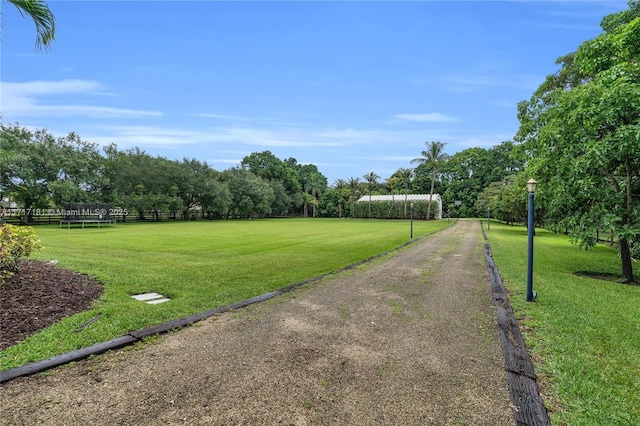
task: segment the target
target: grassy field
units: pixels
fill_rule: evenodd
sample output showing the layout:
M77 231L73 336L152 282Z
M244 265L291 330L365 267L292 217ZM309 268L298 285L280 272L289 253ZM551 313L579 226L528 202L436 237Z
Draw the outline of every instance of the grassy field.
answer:
M59 265L97 277L104 285L104 293L90 310L67 318L18 344L0 352L0 371L117 337L128 332L249 298L316 276L334 271L359 261L398 247L410 239L410 221L334 219L274 219L269 220L176 222L141 224L119 224L114 227L61 229L56 226L38 226L36 231L45 248L36 256L40 260L59 260ZM425 222L413 221L414 238L447 227L447 220ZM155 291L172 299L167 303L151 305L134 300L131 295ZM100 312L101 318L81 332L73 331Z
M532 357L554 425L640 425L640 287L576 276L575 271L587 271L604 273L620 273L620 260L615 250L601 245L588 252L570 244L566 237L538 229L535 237L533 286L538 295L537 303L525 302L526 288L527 230L523 227L511 227L493 222L488 235L496 264L502 276L516 315L526 330L524 337ZM636 276L640 265L635 262Z

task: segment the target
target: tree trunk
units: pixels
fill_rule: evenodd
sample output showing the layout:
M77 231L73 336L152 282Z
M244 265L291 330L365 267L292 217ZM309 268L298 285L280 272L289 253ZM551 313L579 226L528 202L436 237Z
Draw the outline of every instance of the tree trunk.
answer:
M392 194L392 202L387 216L388 216L389 219L391 216L392 209L395 207L395 198L393 192Z
M622 226L626 226L631 221L630 218L633 217L633 204L632 183L634 174L633 173L633 169L628 155L624 156L626 172L626 211L623 215ZM624 281L628 283L634 283L633 268L629 244L627 238L620 238L620 251L622 267L622 276Z
M628 240L625 238L620 238L619 242L620 246L620 252L622 268L622 277L625 283L633 283L634 281L632 260Z
M21 220L22 224L27 225L28 225L29 221L29 214L31 209L32 203L32 202L28 200L24 202L24 207L23 216Z
M433 174L432 176L431 182L430 195L429 202L427 212L427 220L431 219L430 218L430 214L432 198L434 189L434 185L435 181Z
M407 203L408 205L407 198L407 194L405 194L404 211L404 219L407 219Z

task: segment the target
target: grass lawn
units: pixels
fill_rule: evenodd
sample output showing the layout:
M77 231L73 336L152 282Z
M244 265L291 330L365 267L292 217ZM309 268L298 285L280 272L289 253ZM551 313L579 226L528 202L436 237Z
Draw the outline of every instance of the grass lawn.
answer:
M621 267L617 251L600 244L588 252L570 244L566 238L537 228L534 245L534 270L533 287L538 295L536 303L526 303L527 232L525 227L512 227L492 222L488 235L495 262L499 269L517 318L525 329L524 337L534 363L553 425L640 425L640 287L575 276L576 270L606 273L620 273ZM640 264L634 263L635 273L639 278Z
M0 352L0 371L108 340L147 326L155 325L262 294L316 276L334 271L359 261L395 248L409 240L409 221L390 220L318 219L267 219L263 220L181 222L137 224L119 224L114 227L61 229L57 226L39 226L35 228L44 248L35 258L45 260L58 260L60 266L97 277L104 285L104 293L90 310L67 318L11 347ZM414 238L431 233L447 226L447 220L434 221L413 221ZM132 299L132 294L156 292L173 299L166 303L151 305ZM74 332L78 327L99 313L103 314L99 320L80 332Z

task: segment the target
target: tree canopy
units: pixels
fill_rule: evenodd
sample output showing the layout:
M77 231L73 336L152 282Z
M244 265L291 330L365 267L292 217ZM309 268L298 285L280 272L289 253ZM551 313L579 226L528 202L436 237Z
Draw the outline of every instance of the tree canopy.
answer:
M321 196L327 190L327 180L314 164L299 165L295 159L281 161L268 151L253 153L245 158L239 167L219 172L206 163L194 158L180 161L150 155L137 147L122 151L114 144L105 146L102 154L97 145L84 141L75 133L57 138L43 129L32 131L17 125L0 125L0 196L18 204L26 212L22 222L28 223L33 219L27 212L61 207L68 202L106 202L125 209L140 220L146 220L150 212L157 221L163 217L189 219L195 216L206 218L248 217L254 215L286 215L302 213L303 207L311 206L316 207Z
M410 161L412 163L423 164L426 168L430 170L431 178L430 197L430 201L428 204L427 219L430 219L431 202L434 192L434 187L437 175L438 169L442 163L448 160L449 156L444 151L446 144L440 141L429 141L424 143L427 149L421 152L421 156Z
M541 183L539 187L547 203L546 221L568 229L574 240L587 247L595 244L595 229L607 230L617 236L620 243L623 279L633 281L630 245L637 244L640 239L640 43L640 7L637 1L631 1L629 10L605 17L602 22L603 34L581 44L575 52L559 59L560 70L547 78L529 100L521 102L518 107L518 116L521 123L516 139L522 143L528 158L527 172Z

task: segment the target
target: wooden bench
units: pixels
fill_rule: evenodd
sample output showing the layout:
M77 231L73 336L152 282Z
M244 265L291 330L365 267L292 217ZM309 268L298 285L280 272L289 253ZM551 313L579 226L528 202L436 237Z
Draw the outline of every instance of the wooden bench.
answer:
M69 230L71 224L81 224L84 230L85 223L93 223L97 224L99 229L101 223L109 224L111 226L115 224L115 220L109 219L87 219L77 218L79 219L61 220L60 222L60 226L62 229L62 223L66 223Z

